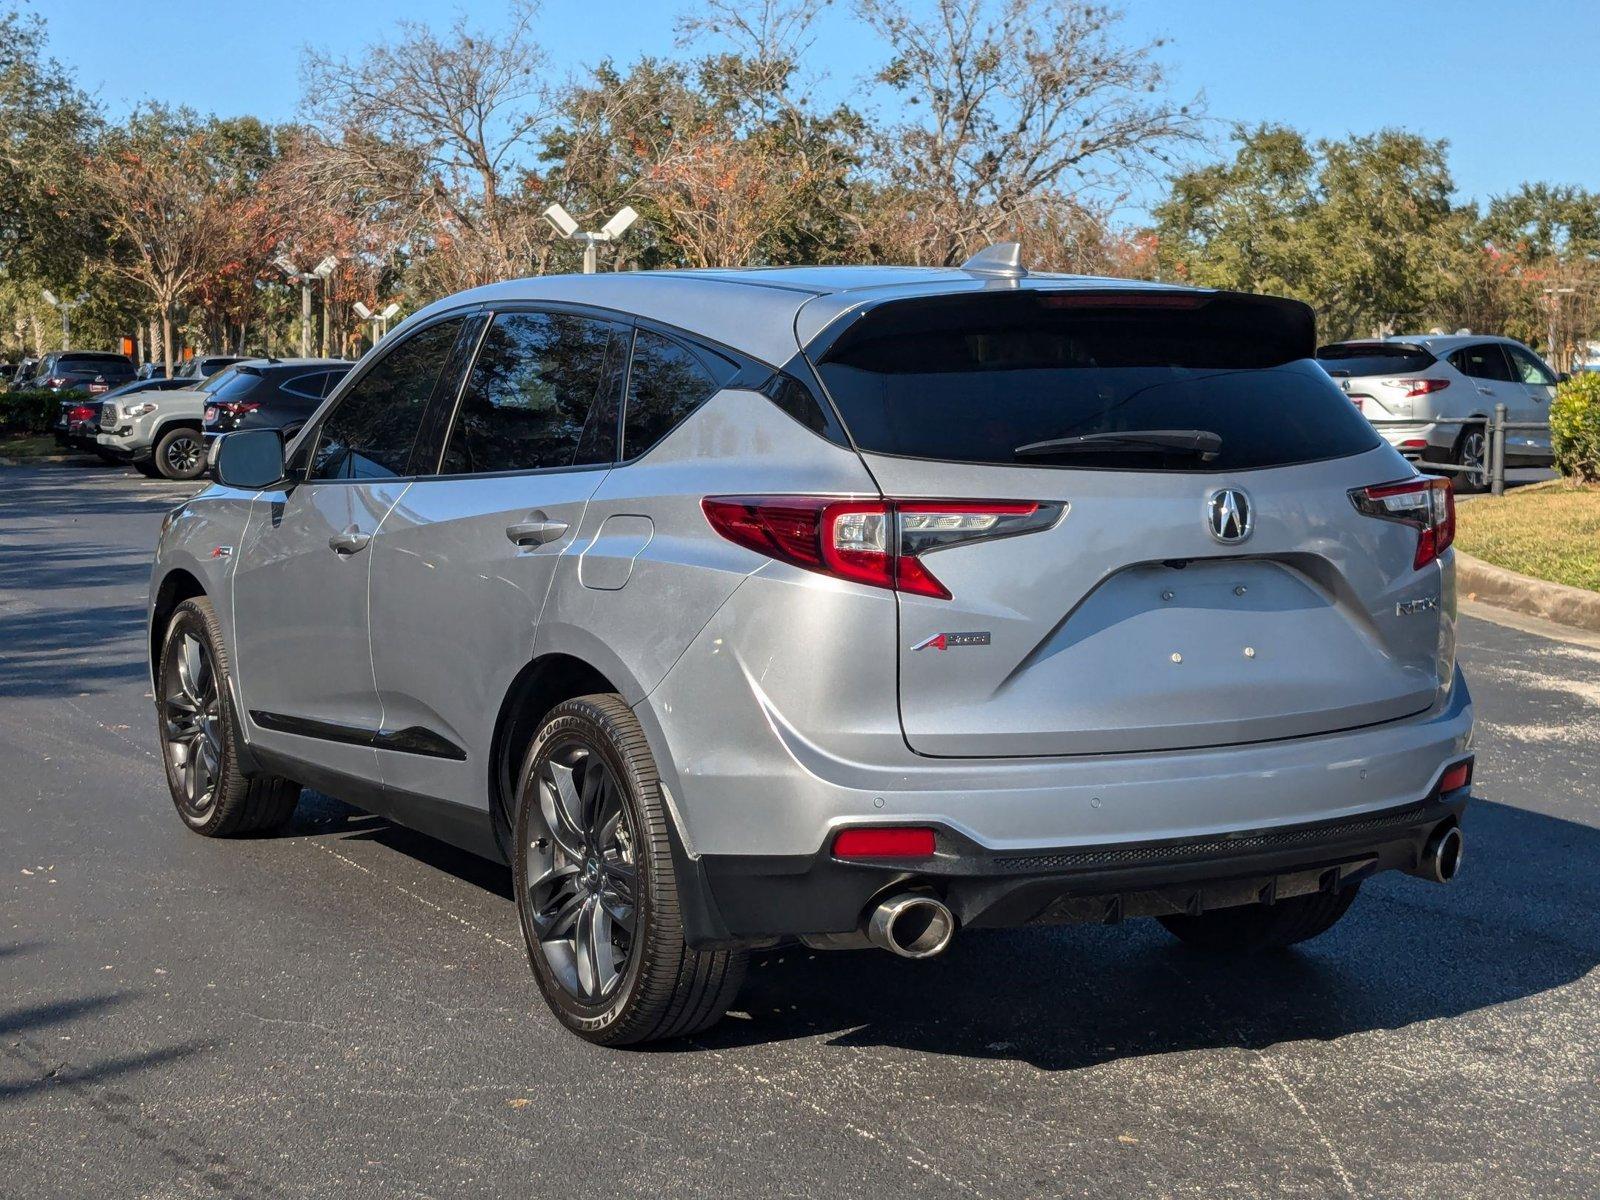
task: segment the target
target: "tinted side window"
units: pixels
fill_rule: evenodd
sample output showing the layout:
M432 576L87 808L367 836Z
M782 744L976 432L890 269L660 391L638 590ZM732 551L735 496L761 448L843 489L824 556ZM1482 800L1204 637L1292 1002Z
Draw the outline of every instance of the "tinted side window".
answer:
M442 466L443 473L458 474L529 470L613 462L615 455L617 374L608 366L608 349L620 328L612 323L566 313L512 312L498 315L485 334L461 400Z
M1518 379L1525 384L1553 386L1556 382L1556 376L1536 356L1522 346L1508 345L1504 347L1510 357L1513 369Z
M634 338L626 404L623 457L631 460L645 453L723 385L699 358L683 345L653 331L639 330ZM728 362L722 379L731 378L738 369ZM714 364L722 366L720 358Z
M1512 378L1509 364L1499 344L1486 344L1462 348L1451 355L1451 363L1464 374L1470 377L1492 381L1510 382Z
M290 378L280 385L280 391L296 397L307 399L317 399L325 395L325 386L328 375L325 371Z
M458 318L436 323L413 334L378 361L340 401L322 424L307 478L318 479L379 478L405 474L419 427L443 367L463 322Z

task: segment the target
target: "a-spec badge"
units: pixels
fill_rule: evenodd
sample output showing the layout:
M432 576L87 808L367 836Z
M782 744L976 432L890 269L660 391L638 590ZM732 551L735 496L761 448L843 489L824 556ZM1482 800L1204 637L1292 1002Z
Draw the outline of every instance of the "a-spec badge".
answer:
M951 648L971 646L987 646L991 644L991 634L987 631L980 632L956 632L935 634L912 646L913 652L933 648L941 651Z

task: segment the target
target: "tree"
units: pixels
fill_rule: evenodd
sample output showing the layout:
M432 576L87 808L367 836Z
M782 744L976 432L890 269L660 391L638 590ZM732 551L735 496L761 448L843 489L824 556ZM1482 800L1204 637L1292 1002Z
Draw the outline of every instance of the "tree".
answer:
M593 85L574 88L564 97L557 126L547 140L545 157L550 167L543 185L578 212L598 216L630 203L644 216L643 227L618 254L647 265L743 266L841 257L848 238L848 177L853 158L845 134L854 118L846 109L815 117L787 101L791 68L727 53L684 64L643 58L624 74L608 63L600 65Z
M1201 126L1192 107L1162 99L1163 73L1153 54L1163 44L1125 45L1116 37L1119 12L1080 0L935 0L931 15L900 0L857 0L861 18L889 46L890 58L877 76L917 115L877 129L873 143L888 195L906 206L902 213L878 208L872 230L881 241L909 228L917 234L910 255L917 263L955 264L1027 216L1027 209L1103 191L1129 176L1168 163L1174 148L1198 140Z
M1201 285L1268 292L1301 298L1317 306L1325 337L1367 335L1426 325L1460 288L1471 213L1453 208L1445 144L1395 130L1309 145L1301 134L1281 126L1235 130L1238 148L1232 161L1187 172L1174 179L1169 199L1155 210L1163 273Z
M0 11L0 318L7 330L7 341L37 354L53 343L57 317L41 297L46 287L71 296L86 290L88 265L102 250L105 233L87 200L82 166L101 121L99 112L59 63L45 54L45 25L38 16L25 16L9 6ZM94 329L109 307L99 298L75 317L79 329Z
M85 200L82 166L101 120L98 112L59 62L46 56L44 20L9 10L0 13L0 181L0 269L13 277L65 282L75 276L104 236Z
M304 67L308 111L320 136L321 161L313 177L364 201L373 217L417 236L431 236L434 250L447 258L440 285L462 287L521 274L526 269L534 239L542 236L533 222L538 218L519 194L521 177L549 115L541 73L546 59L532 32L539 8L529 0L517 0L509 30L492 38L475 32L459 16L443 38L422 24L401 22L397 39L370 47L357 59L309 54ZM345 207L335 194L329 205Z
M175 360L174 328L179 305L218 264L229 234L226 205L218 203L212 176L218 148L214 130L208 131L192 112L153 105L136 111L125 125L108 130L88 170L102 217L113 235L107 267L144 294L160 321L164 362L170 376Z
M1477 231L1485 255L1498 265L1491 294L1503 315L1500 325L1490 325L1542 346L1547 357L1559 368L1569 366L1600 327L1600 195L1576 187L1526 183L1512 193L1492 199Z

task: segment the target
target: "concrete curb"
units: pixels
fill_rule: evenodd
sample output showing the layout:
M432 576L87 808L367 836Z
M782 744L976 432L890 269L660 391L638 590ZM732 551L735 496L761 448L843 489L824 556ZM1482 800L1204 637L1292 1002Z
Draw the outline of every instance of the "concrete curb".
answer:
M1459 597L1538 617L1563 625L1591 631L1600 631L1600 593L1537 579L1496 566L1457 550L1456 554L1457 588Z

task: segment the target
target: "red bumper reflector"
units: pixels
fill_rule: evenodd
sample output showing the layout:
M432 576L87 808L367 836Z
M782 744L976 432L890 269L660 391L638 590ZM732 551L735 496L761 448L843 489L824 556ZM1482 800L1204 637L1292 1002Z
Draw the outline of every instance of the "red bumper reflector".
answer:
M1442 776L1439 787L1440 792L1450 792L1467 786L1471 781L1472 776L1473 760L1469 759L1447 769Z
M864 828L845 830L836 835L833 845L833 856L843 858L922 858L934 856L935 848L935 835L933 829L919 828Z

